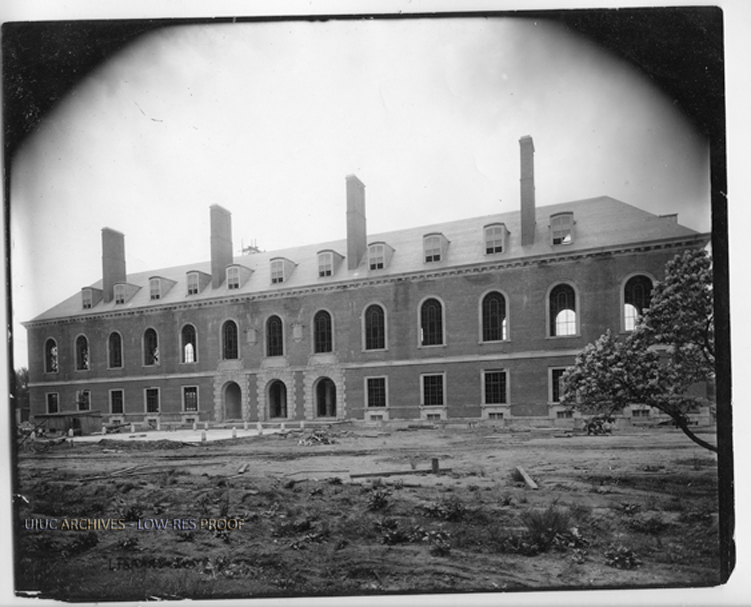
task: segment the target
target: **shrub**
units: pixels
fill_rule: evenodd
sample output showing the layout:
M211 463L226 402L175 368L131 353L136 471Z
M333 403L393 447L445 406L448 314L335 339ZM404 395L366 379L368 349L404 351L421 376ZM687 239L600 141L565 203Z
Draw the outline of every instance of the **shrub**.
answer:
M427 516L452 522L456 522L464 519L468 512L466 506L462 503L460 499L455 496L451 496L435 504L422 505L421 508Z
M622 569L633 569L637 567L642 563L634 551L622 545L618 545L620 546L612 547L605 552L606 564L611 567Z
M628 520L627 524L629 528L635 531L652 535L657 535L661 533L670 526L669 523L665 522L659 514L656 514L649 517L635 517Z
M569 533L570 525L570 516L568 512L557 508L553 503L549 507L542 511L528 510L520 516L523 523L527 528L527 533L530 543L537 544L542 552L549 549L557 535L563 536Z

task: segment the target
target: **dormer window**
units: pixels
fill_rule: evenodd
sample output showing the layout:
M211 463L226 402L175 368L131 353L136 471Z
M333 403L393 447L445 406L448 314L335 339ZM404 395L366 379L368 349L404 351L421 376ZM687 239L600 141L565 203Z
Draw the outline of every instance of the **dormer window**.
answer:
M484 231L485 253L488 255L503 253L505 249L506 228L504 224L493 224L491 225L485 226Z
M385 246L382 244L374 244L369 247L368 255L369 263L369 268L372 270L383 269L385 264Z
M227 285L228 290L232 290L239 289L240 285L240 273L239 268L235 266L227 267L226 273Z
M442 254L441 239L439 235L430 235L425 237L423 242L424 246L425 262L436 262L441 260Z
M93 304L93 297L91 289L84 289L82 292L82 306L84 309L88 309L92 308Z
M334 261L332 252L322 252L318 254L318 266L319 270L318 273L319 277L325 277L333 275L333 265Z
M115 304L124 304L126 299L126 286L123 284L115 284L114 287L114 296Z
M157 300L161 299L161 282L159 278L153 278L149 280L150 288L150 300Z
M284 261L280 259L271 261L271 283L276 284L283 283L285 279L284 266Z
M574 227L573 213L569 212L565 212L551 216L551 222L550 226L551 230L551 241L553 245L562 245L571 244L573 241L573 225Z
M187 291L188 295L194 295L199 293L200 289L199 280L199 276L197 272L192 272L187 274Z

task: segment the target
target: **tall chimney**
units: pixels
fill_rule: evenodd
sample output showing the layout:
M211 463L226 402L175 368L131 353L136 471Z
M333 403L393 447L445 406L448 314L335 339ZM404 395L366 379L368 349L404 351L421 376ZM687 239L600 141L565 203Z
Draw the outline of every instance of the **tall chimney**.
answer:
M365 207L365 185L354 175L347 175L346 180L347 214L347 261L348 269L352 270L358 267L367 249L367 237Z
M124 234L118 231L106 227L102 229L102 247L103 291L103 298L105 302L111 302L114 296L114 284L126 281L126 274Z
M211 205L210 210L211 250L211 262L212 288L218 288L224 281L227 267L233 263L231 224L231 213L219 205Z
M520 183L521 197L521 232L522 246L526 246L534 244L536 224L534 172L534 145L531 136L526 135L520 139L521 171Z

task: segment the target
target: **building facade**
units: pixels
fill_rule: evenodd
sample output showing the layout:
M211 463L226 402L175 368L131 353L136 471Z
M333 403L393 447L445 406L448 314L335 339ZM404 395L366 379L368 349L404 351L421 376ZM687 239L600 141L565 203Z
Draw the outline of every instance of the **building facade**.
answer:
M521 140L521 210L375 235L367 234L364 185L353 175L346 177L347 239L269 253L233 256L230 212L216 205L210 208L211 260L206 263L127 275L123 234L105 227L102 232L103 279L25 324L29 335L30 397L32 414L37 418L98 412L103 422L191 423L195 421L376 420L478 420L571 425L570 412L560 405L560 376L581 349L609 329L617 334L631 330L640 312L648 306L653 282L662 278L666 262L684 249L705 247L710 237L677 224L677 216L657 216L606 196L539 207L535 205L533 141L525 136ZM633 417L650 414L635 406Z

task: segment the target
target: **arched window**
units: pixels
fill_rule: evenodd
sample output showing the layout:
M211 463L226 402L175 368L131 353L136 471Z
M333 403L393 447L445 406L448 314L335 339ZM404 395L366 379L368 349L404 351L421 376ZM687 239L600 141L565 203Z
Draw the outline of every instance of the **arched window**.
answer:
M158 336L155 330L150 328L145 331L143 340L144 352L144 365L148 366L157 365L159 364Z
M491 292L484 297L482 303L482 341L501 341L506 339L506 304L504 296L497 292Z
M181 353L183 363L192 363L197 362L197 354L196 331L195 327L191 324L187 324L182 328L181 335Z
M238 330L237 325L233 320L229 320L224 323L222 330L223 346L223 358L227 360L230 359L236 359L239 357L238 346Z
M45 344L45 372L50 373L57 373L59 368L58 363L58 350L56 341L53 339L48 339Z
M122 338L120 334L116 332L110 334L108 341L109 363L109 368L120 368L123 366L122 349Z
M436 299L432 298L425 301L421 306L420 323L421 338L420 342L422 346L443 345L443 333L442 304Z
M76 341L76 370L88 370L90 362L89 359L89 347L87 338L81 334Z
M267 356L283 356L284 352L283 339L283 327L281 319L278 316L274 315L267 320L266 334L267 340Z
M624 329L627 331L633 331L636 325L638 319L649 306L651 299L653 284L649 277L642 275L637 275L629 279L624 286Z
M371 304L365 311L365 349L370 350L385 349L386 345L385 337L386 333L385 328L385 314L383 308L377 304Z
M321 353L331 352L333 350L332 323L331 316L326 310L321 310L315 314L313 322L314 326L314 352Z
M567 284L559 284L551 290L549 297L549 325L550 336L565 336L576 335L577 331L576 310L576 296L573 287Z

